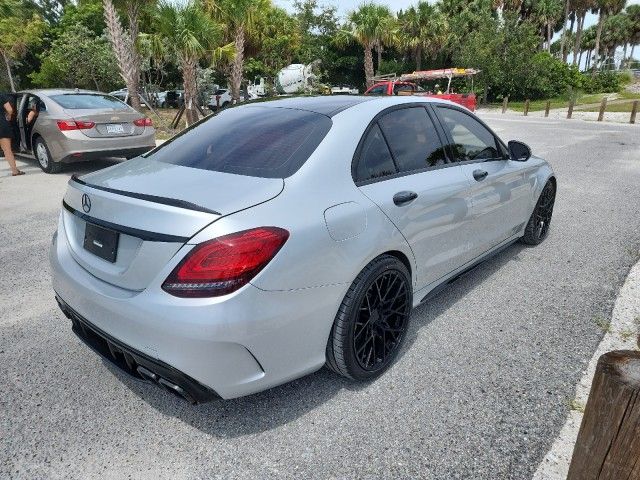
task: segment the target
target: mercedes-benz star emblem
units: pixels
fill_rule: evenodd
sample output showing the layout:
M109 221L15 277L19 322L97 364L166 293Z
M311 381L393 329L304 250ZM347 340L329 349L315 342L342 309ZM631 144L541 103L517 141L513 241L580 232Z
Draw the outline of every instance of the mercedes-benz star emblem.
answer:
M88 195L85 192L82 197L82 207L84 212L88 214L91 209L91 201Z

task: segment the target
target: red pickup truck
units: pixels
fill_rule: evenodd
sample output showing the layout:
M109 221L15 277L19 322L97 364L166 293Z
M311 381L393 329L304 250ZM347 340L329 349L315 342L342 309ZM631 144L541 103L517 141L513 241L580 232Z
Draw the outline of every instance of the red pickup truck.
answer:
M411 82L405 81L388 80L379 82L370 87L364 94L367 95L412 95L433 97L451 101L459 104L467 108L472 111L475 111L477 104L476 95L473 93L465 94L449 93L439 94L429 93L416 84Z

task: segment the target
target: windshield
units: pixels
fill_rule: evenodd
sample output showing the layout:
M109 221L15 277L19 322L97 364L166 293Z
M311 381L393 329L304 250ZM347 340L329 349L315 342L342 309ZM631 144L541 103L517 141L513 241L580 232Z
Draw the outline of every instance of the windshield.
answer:
M49 97L65 109L106 109L129 110L128 106L113 96L102 94L72 94L66 94L54 95Z
M273 108L254 105L227 109L200 122L146 155L149 158L159 161L199 169L267 178L285 178L296 172L313 152L328 132L332 124L329 117L316 113L302 110L283 108Z

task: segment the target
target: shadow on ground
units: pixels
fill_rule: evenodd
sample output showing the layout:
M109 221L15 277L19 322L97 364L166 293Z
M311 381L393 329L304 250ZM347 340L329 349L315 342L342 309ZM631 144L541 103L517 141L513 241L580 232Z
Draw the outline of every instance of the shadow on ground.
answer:
M124 385L150 405L165 415L175 417L209 435L226 438L240 437L269 430L291 422L330 400L343 390L366 393L367 388L375 382L355 383L337 375L324 368L308 376L250 396L229 400L217 400L204 404L193 406L154 385L133 378L105 360L105 365ZM481 284L483 280L498 272L508 262L519 261L519 253L526 247L517 242L481 264L413 311L410 327L398 361L402 362L402 357L416 340L421 329L427 326Z

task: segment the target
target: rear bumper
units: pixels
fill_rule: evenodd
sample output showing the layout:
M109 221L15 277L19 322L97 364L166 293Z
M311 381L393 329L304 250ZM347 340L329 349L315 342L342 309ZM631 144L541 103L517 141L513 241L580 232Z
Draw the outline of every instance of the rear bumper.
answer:
M197 396L189 384L191 380L226 399L250 394L281 384L317 370L324 365L326 344L335 315L349 285L343 284L287 291L264 291L250 284L227 296L208 299L193 299L172 297L161 289L162 282L180 259L176 256L143 291L126 290L105 282L92 275L79 265L71 254L61 221L50 251L54 291L67 312L79 322L78 327L87 326L100 337L107 340L132 356L136 363L179 386L193 397ZM158 366L175 370L178 376L164 377ZM155 362L150 366L143 361Z
M129 148L121 148L108 150L80 151L70 152L59 161L63 163L71 163L75 162L96 160L102 158L114 157L123 158L133 158L149 151L155 147L155 145L150 146Z
M192 404L206 402L219 397L214 391L206 387L182 372L158 360L152 358L124 344L102 331L80 315L56 296L56 300L61 310L72 322L72 330L84 343L101 356L128 374L136 378L157 383L168 391L186 400Z
M128 136L93 138L87 136L80 131L73 131L63 132L59 131L33 132L40 134L47 144L52 158L55 162L71 162L89 160L107 157L126 157L131 158L155 147L155 131L154 127L147 127L140 134Z

